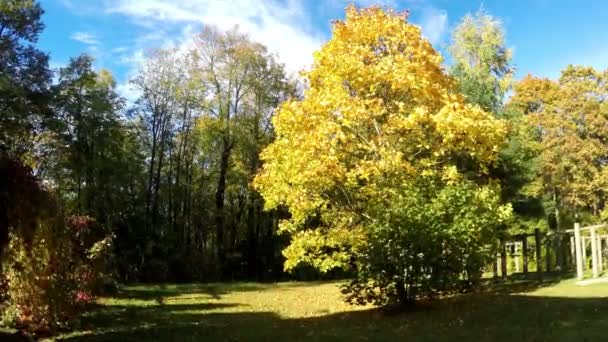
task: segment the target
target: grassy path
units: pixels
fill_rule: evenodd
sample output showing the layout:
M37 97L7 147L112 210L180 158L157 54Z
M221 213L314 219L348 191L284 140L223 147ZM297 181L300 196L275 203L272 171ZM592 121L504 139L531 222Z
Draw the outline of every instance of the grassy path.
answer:
M608 283L581 287L568 280L541 287L525 282L495 286L485 293L465 295L424 304L415 311L398 315L386 315L374 308L352 307L342 302L337 283L295 283L261 284L254 283L135 286L124 288L117 297L101 299L83 320L81 330L59 337L69 341L338 341L541 341L608 341Z

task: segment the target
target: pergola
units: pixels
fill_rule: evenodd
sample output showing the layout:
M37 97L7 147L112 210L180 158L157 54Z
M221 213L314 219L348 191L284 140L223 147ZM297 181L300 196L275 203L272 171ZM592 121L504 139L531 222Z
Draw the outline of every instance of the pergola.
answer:
M603 257L602 240L606 239L606 243L608 244L608 234L600 234L608 232L608 224L603 224L581 227L579 223L575 223L574 229L566 230L567 233L574 233L574 235L571 239L571 245L575 256L577 276L580 285L584 285L590 280L584 281L584 270L587 257L586 253L587 249L587 243L589 242L591 246L592 276L592 281L597 281L600 274L603 270ZM608 281L608 277L602 279L598 281Z

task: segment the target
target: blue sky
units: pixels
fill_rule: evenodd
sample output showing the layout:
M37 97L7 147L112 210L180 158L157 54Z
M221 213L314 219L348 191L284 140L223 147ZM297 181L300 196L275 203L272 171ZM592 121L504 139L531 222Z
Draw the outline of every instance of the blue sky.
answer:
M312 52L331 36L331 20L342 18L345 6L352 1L338 0L315 1L308 0L40 0L46 12L43 18L46 28L39 41L41 49L50 53L52 67L63 66L73 57L85 52L97 57L96 67L110 69L117 79L120 92L127 97L135 96L127 82L135 73L147 50L158 47L181 46L204 25L214 25L226 30L236 25L275 52L291 72L307 67L312 59ZM357 0L358 5L378 3L400 9L409 9L411 22L421 26L424 34L438 49L443 50L448 45L452 29L466 13L474 12L482 6L489 13L501 20L506 31L508 46L513 49L518 78L530 73L553 78L558 76L561 69L569 64L583 64L602 69L608 67L608 1L522 0L507 1L449 0Z

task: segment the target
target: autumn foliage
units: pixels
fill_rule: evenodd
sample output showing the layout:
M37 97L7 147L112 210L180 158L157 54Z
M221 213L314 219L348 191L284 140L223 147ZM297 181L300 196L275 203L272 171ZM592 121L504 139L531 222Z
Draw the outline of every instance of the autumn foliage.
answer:
M0 277L0 318L3 325L11 325L41 334L45 334L59 328L65 327L75 319L85 303L96 294L102 280L106 278L107 252L111 243L111 236L106 236L103 230L88 217L70 217L65 220L62 208L54 197L33 175L31 169L16 161L5 157L0 164L0 175L4 176L0 185L1 198L11 200L2 202L3 226L4 241Z
M377 8L360 9L348 7L345 20L335 23L332 39L316 54L313 69L305 75L310 85L302 100L288 101L281 106L274 119L276 139L262 154L265 165L255 181L269 208L286 205L292 216L281 224L282 230L293 234L291 245L284 251L288 271L301 263L311 264L324 271L339 268L350 268L360 276L351 287L356 301L411 300L417 288L426 294L449 283L465 270L451 261L455 255L472 256L492 235L491 220L498 221L508 214L508 208L500 205L494 191L496 187L479 181L489 165L495 161L506 134L505 124L476 106L465 104L463 98L456 90L454 80L441 68L442 57L421 34L419 27L407 23L407 16ZM446 247L443 257L440 246L459 246L450 253Z
M564 220L572 221L577 216L588 216L591 221L605 216L606 191L608 170L605 163L608 153L606 142L608 138L608 108L605 101L608 95L608 73L588 67L570 65L562 71L561 76L557 81L528 75L516 85L514 95L510 101L509 106L525 114L526 124L530 132L531 145L537 156L534 161L535 178L526 188L527 192L535 196L547 199L547 204L554 212L555 230L565 230Z

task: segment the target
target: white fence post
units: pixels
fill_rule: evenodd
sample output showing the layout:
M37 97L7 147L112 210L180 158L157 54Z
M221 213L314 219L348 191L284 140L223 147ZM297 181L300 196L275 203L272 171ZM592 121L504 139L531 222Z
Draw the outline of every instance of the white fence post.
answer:
M594 227L590 228L590 235L591 233L590 239L591 243L592 263L592 272L593 278L597 278L598 276L598 262L597 258L598 254L597 247L597 242L596 231Z
M598 269L599 273L602 273L603 271L603 266L602 239L600 234L598 234L597 237L597 251Z
M581 238L582 255L583 261L583 269L587 269L588 267L587 260L586 239L583 235Z
M576 263L575 240L574 235L570 236L570 253L571 259L570 257L570 262L572 265L576 265Z
M576 262L577 276L578 280L582 280L583 278L583 271L582 246L580 230L580 225L579 223L575 223L574 228L575 250L576 258Z
M520 262L519 257L520 259L519 250L519 242L514 242L514 255L513 255L515 263L515 269L518 274L520 271Z

